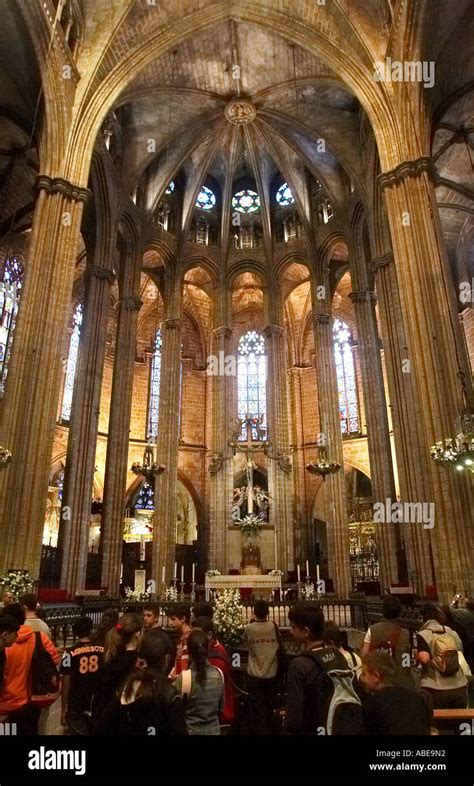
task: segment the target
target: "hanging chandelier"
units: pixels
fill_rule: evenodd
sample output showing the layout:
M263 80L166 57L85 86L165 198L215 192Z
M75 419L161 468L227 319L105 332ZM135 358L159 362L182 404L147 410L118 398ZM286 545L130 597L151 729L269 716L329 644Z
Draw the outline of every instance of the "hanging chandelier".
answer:
M134 462L131 467L131 471L136 475L141 475L151 484L155 477L163 473L165 466L161 464L157 464L154 459L153 448L148 444L144 452L143 463Z
M326 446L320 446L318 450L318 459L314 462L306 465L306 470L312 474L322 477L323 481L325 481L327 475L336 473L340 470L341 466L338 462L332 461L327 457Z
M459 471L467 470L474 474L474 414L465 414L456 420L455 427L456 436L451 438L447 438L437 443L431 447L431 457L438 464L449 467L453 467Z
M12 455L10 451L2 446L0 446L0 469L2 469L6 467L11 461Z

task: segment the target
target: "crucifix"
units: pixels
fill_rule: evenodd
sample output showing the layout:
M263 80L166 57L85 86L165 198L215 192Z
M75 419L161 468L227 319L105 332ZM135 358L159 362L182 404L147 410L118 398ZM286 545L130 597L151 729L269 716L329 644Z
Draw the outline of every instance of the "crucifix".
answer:
M262 424L263 416L258 417L253 417L246 415L244 419L236 419L231 443L234 453L239 452L245 454L246 466L247 488L240 490L241 495L237 504L242 504L245 494L247 498L247 508L248 514L252 514L254 510L254 500L255 498L259 507L268 506L268 495L262 491L258 493L259 498L256 499L256 493L254 490L254 472L256 465L253 459L253 455L258 452L265 451L266 445L266 440L257 445L252 445L252 429L256 429L258 438L265 437L266 431ZM242 432L242 427L245 427L246 435L246 443L237 441Z

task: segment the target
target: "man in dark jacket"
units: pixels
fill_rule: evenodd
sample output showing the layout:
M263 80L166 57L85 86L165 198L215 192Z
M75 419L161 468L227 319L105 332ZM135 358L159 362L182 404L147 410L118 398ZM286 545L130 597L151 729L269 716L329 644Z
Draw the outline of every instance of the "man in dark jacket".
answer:
M411 638L409 630L398 625L397 620L401 615L403 607L399 599L394 596L388 595L383 598L382 605L382 620L369 627L365 637L361 652L362 657L372 651L384 651L393 658L396 668L394 680L394 684L413 689L414 685L411 669Z
M286 733L295 735L316 734L318 728L324 727L324 718L319 716L316 682L322 671L315 659L300 655L293 658L289 664L287 678L287 697L285 727ZM305 651L309 652L326 647L322 639L324 624L324 616L321 609L305 603L297 603L289 610L292 637L299 643Z

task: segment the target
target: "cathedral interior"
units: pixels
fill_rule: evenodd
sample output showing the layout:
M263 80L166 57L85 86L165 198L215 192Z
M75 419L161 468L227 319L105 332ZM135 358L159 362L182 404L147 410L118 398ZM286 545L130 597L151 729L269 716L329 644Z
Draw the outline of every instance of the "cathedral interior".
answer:
M473 592L474 349L473 16L470 0L426 2L399 0L57 0L3 0L0 45L0 468L0 570L25 569L45 588L62 589L69 598L86 589L102 588L113 597L141 576L167 585L178 571L201 584L206 572L261 574L279 570L290 583L306 573L323 578L327 592L378 595L395 586L411 587L418 596L446 600L456 591ZM413 63L412 79L400 79L394 63ZM390 63L391 78L377 74L377 62ZM257 531L241 529L250 516ZM432 64L433 85L423 78Z

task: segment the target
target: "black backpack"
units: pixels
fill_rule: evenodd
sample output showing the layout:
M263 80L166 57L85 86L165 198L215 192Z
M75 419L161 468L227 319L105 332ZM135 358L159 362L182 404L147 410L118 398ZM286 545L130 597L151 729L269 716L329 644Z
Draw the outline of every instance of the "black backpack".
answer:
M30 703L39 708L47 707L54 703L58 697L60 692L60 676L52 658L49 652L44 648L40 632L35 632L35 647L32 658L30 669Z
M363 726L361 701L356 691L354 673L348 664L346 659L338 649L333 647L326 647L306 652L302 655L310 658L318 664L320 671L315 684L317 713L325 735L359 735L363 733ZM314 733L318 733L319 729L315 729Z

